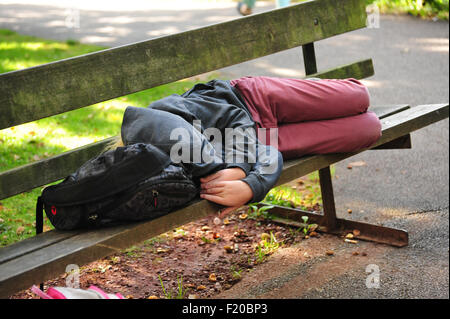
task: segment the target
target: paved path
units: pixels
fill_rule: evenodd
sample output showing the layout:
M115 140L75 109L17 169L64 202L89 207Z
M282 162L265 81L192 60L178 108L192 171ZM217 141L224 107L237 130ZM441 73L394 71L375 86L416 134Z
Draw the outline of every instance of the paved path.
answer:
M256 269L239 284L225 293L223 297L277 297L298 298L302 297L365 298L415 298L420 297L449 298L449 262L448 251L449 217L448 213L449 199L449 121L445 120L412 134L414 149L366 152L337 165L335 184L338 215L345 215L348 207L353 210L352 218L391 225L409 230L411 243L407 248L399 249L368 243L360 243L358 247L345 246L338 238L325 236L293 248L280 250L267 265ZM412 105L449 101L449 26L447 22L424 21L410 17L381 16L380 28L360 30L319 42L316 49L319 70L369 57L373 57L376 75L365 81L371 92L373 105L408 103ZM77 5L64 5L63 1L17 1L0 1L0 28L11 28L21 33L62 40L70 38L108 46L116 46L186 30L239 17L234 4L226 1L145 1L130 0L120 4L111 4L106 1L77 1ZM294 49L220 70L222 76L231 78L243 75L263 75L299 77L303 75L301 49ZM369 289L365 286L366 268L371 263L380 267L381 289ZM345 166L355 160L364 160L368 165L348 170ZM272 9L274 5L269 2L257 2L256 12ZM368 251L366 259L350 255L355 249ZM325 249L335 249L336 256L328 258L323 256ZM275 277L266 277L267 269L279 269ZM309 249L312 255L308 258L303 255ZM79 28L66 28L79 23ZM266 281L257 283L260 277Z

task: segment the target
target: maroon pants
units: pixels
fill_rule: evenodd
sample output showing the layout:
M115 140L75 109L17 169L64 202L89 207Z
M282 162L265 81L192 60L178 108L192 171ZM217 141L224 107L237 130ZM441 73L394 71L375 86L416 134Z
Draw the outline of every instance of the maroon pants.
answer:
M378 118L373 112L367 111L369 104L369 93L366 87L360 82L352 78L343 80L330 79L316 80L290 79L267 77L244 77L231 81L231 85L238 89L245 101L253 118L260 128L278 128L278 148L285 159L299 157L310 154L320 154L350 152L370 146L378 140L381 135L381 124Z

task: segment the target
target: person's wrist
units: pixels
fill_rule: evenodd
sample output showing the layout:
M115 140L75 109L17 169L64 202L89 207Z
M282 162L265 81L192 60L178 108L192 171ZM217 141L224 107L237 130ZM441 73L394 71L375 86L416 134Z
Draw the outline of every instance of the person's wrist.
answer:
M234 167L229 169L235 170L234 171L235 173L239 178L237 179L242 179L246 177L246 173L242 168L238 167Z
M241 187L242 193L241 192L242 198L241 196L243 204L245 204L249 202L253 197L253 191L249 184L241 180L237 182L241 183Z

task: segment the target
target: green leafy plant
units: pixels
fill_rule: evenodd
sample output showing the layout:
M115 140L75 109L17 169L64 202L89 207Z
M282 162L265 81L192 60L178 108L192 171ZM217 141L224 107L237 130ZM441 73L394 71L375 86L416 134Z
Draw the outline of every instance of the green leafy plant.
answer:
M238 280L240 280L242 276L242 274L241 274L243 270L244 269L236 269L233 265L231 268L231 274L233 278L233 279Z
M171 291L168 291L165 287L161 277L158 275L159 280L163 291L163 293L166 299L182 299L184 298L187 291L184 289L183 284L183 280L182 276L180 277L177 276L177 280L178 286L177 284L177 289L175 292Z
M307 235L309 231L310 227L310 225L308 223L309 217L307 216L303 216L301 217L305 225L303 228L303 231L304 235Z
M136 246L133 246L123 251L127 254L126 255L132 258L138 258L142 256L142 252L140 247Z
M251 219L259 219L257 218L271 219L272 217L269 212L269 210L275 207L272 205L267 205L260 207L257 206L261 203L253 203L249 205L248 213L248 217Z
M424 18L436 18L444 20L449 20L449 0L366 0L366 4L375 4L379 9L381 13L406 13Z
M255 252L256 258L259 263L263 261L265 257L275 252L280 246L280 245L275 236L271 231L270 233L270 238L267 242L267 240L262 240L255 248Z
M309 233L317 229L318 225L316 224L308 224L309 218L308 216L303 216L300 218L304 221L302 222L306 225L302 228L302 230L305 236Z
M211 240L203 236L202 235L201 239L204 243L209 244L213 243L212 242Z

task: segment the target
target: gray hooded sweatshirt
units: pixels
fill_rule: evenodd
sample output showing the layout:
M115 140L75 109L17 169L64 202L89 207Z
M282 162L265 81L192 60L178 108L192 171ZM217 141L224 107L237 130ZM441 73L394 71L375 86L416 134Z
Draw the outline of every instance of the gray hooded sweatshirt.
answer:
M125 110L121 131L122 139L125 145L140 143L152 144L170 156L173 162L181 162L196 179L213 173L221 169L236 167L241 168L247 174L243 181L249 185L253 192L252 202L258 202L263 200L268 191L275 185L282 171L283 163L281 154L276 148L261 143L256 136L257 128L238 90L230 85L229 81L214 80L204 84L197 84L190 90L181 95L174 94L152 103L146 108L134 107L130 106Z

